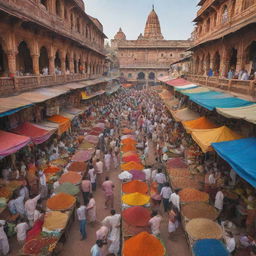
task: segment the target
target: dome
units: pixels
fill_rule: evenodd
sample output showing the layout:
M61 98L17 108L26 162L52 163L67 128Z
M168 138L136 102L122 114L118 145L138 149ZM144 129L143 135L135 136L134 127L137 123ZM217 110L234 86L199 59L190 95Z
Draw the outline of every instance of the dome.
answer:
M157 15L154 9L154 5L153 8L147 19L147 20L144 32L144 38L149 39L163 39L163 37L161 31L160 23Z
M114 39L119 40L126 40L126 35L124 33L121 28L120 28L118 32L116 34L114 38Z

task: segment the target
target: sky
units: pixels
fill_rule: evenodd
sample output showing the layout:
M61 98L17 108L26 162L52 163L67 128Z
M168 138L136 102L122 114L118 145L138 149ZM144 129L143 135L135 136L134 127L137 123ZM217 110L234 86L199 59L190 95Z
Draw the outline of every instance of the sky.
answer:
M86 13L99 19L99 20L103 25L105 34L108 36L108 39L112 39L121 26L128 40L136 40L139 34L144 32L145 23L148 15L152 9L153 4L158 15L160 22L163 36L168 40L184 40L189 38L191 33L193 30L193 23L192 21L196 15L198 0L84 0Z

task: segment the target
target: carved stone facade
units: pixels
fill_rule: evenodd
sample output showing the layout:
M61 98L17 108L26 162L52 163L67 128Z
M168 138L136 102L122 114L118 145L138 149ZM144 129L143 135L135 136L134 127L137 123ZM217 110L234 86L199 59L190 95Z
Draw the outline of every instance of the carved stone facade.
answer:
M0 87L11 84L14 87L19 87L19 81L27 80L28 84L35 82L35 86L41 86L48 85L75 80L101 76L104 71L104 63L105 59L104 48L104 41L105 37L101 23L96 19L86 14L84 10L84 5L83 0L0 0Z
M218 1L208 0L204 1L202 0L198 4L202 6L197 15L195 21L197 26L194 35L195 36L193 49L194 53L193 62L193 73L202 75L206 74L211 67L216 75L226 77L228 72L232 68L238 72L242 69L246 69L249 73L255 71L256 65L256 24L256 0L232 0Z
M142 81L155 81L156 77L161 76L169 75L170 64L185 56L185 50L190 47L190 41L186 40L164 40L161 31L160 23L157 14L153 8L147 19L146 25L144 31L144 35L140 34L137 40L126 40L126 36L120 28L115 37L111 42L111 47L116 48L117 50L117 54L120 66L120 72L122 77L131 82Z

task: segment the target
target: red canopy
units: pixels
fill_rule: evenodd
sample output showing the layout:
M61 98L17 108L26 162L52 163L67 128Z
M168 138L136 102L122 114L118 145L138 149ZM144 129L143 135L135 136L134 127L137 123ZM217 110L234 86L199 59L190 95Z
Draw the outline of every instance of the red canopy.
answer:
M180 78L179 78L177 79L170 80L166 82L167 84L175 87L176 86L181 86L190 84L192 83L184 79Z
M4 157L14 153L16 152L31 142L31 139L29 137L17 135L15 134L3 131L0 130L0 142L1 140L0 147L0 157Z
M52 134L53 134L55 130L54 129L50 130L44 129L34 125L34 124L27 122L23 124L12 130L15 133L26 136L31 138L34 144L40 144L44 142L49 139Z

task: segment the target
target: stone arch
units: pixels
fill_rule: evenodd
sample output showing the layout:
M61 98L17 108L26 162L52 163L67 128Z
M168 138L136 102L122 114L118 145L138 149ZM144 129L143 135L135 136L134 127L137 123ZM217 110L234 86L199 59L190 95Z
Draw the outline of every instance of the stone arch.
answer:
M71 29L75 28L74 27L74 14L75 13L71 12L70 17L70 21Z
M77 55L78 54L74 53L73 61L74 69L74 73L78 73L78 66Z
M66 53L65 62L66 71L70 71L70 54L68 53Z
M256 2L255 0L244 0L242 5L242 9L244 10L249 8L251 6L255 4Z
M43 45L40 49L39 62L39 71L43 73L42 70L45 68L49 69L49 62L48 51L46 47L44 46Z
M128 78L132 78L132 73L128 73Z
M211 62L210 64L211 60L210 54L209 52L206 56L205 62L206 72L208 72L209 71L211 67Z
M219 75L220 71L220 60L221 60L219 51L216 51L214 55L213 62L213 70L215 75Z
M48 0L40 0L40 4L46 8L47 11L48 9Z
M203 53L201 58L200 65L200 70L199 71L201 75L202 73L202 76L205 72L205 56Z
M143 72L139 72L137 76L137 80L145 80L145 73Z
M221 13L221 17L222 23L224 23L228 22L229 17L229 13L228 6L225 4L222 8Z
M247 52L245 52L246 60L246 64L252 63L250 64L252 64L252 68L254 71L255 73L256 69L256 41L252 41L247 47L245 51Z
M211 27L211 18L209 17L206 22L206 33L208 33L210 31Z
M30 52L30 49L27 44L26 41L21 41L18 46L18 53L16 57L16 67L17 71L18 71L23 74L29 73L33 73L33 64Z
M230 50L229 65L229 69L232 68L235 70L236 70L237 60L237 56L238 50L236 48L232 47Z
M214 27L218 24L217 23L218 15L216 11L214 11L213 18L213 22L212 23Z
M150 72L148 76L148 79L151 80L155 80L155 73L154 72Z
M195 66L195 74L198 74L199 72L199 68L200 60L199 56L196 57Z
M60 69L61 67L61 55L60 50L58 50L55 52L55 56L54 61L55 67L56 69Z

